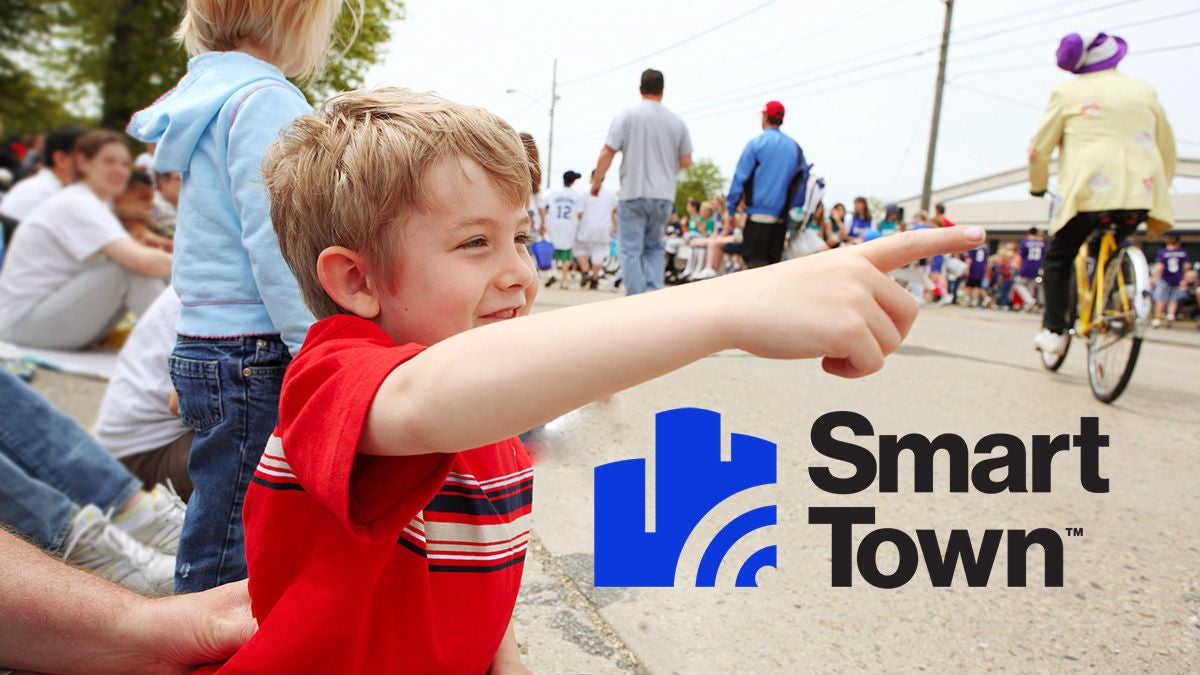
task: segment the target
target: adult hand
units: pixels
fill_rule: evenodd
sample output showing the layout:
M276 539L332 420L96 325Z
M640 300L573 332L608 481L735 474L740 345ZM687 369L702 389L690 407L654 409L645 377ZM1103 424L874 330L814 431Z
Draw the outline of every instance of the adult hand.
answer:
M709 292L721 292L736 315L727 324L735 347L762 357L788 359L822 357L825 372L845 377L860 377L881 369L886 355L895 351L912 326L919 308L915 299L885 274L918 259L977 248L987 236L978 226L908 231L850 248L841 248L708 281Z
M150 673L189 673L193 666L220 662L228 658L252 637L258 626L251 613L246 581L239 581L203 592L142 601L135 603L124 616L114 618L121 623L117 634L126 636L112 647L123 652L117 657L125 672Z
M603 176L594 174L591 179L590 184L590 194L593 196L598 196L600 191L603 179Z

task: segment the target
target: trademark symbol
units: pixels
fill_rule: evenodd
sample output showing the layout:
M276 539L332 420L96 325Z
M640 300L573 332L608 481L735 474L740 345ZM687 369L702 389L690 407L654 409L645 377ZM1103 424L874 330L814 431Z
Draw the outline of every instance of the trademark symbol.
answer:
M1066 530L1067 537L1083 537L1083 527L1068 527L1064 529Z

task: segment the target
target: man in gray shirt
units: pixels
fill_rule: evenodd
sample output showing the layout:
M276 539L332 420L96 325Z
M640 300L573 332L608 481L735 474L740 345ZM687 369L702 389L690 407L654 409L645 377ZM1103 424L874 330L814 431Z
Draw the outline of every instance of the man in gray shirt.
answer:
M618 207L618 245L627 296L663 287L664 278L663 233L675 195L677 172L692 165L692 144L686 125L677 115L661 104L664 81L661 71L649 69L642 73L640 89L642 101L619 114L611 125L591 181L591 195L598 195L603 179L617 152L624 152L620 170L621 184Z

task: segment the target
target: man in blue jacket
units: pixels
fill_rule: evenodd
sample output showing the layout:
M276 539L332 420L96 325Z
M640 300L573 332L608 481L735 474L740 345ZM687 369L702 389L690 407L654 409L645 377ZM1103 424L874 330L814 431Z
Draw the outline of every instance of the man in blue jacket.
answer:
M763 133L751 140L741 154L726 203L733 210L744 196L748 218L743 233L743 257L748 267L756 267L779 262L782 256L787 224L785 214L788 187L800 161L800 149L798 143L780 131L785 111L780 101L769 101L761 112Z

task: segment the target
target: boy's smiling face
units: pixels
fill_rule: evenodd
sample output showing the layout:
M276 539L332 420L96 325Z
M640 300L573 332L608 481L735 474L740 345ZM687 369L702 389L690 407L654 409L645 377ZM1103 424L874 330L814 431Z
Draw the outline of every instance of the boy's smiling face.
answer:
M527 246L531 223L525 205L511 205L482 168L472 160L443 161L428 174L430 207L413 213L403 221L396 267L392 272L392 291L383 291L376 321L397 344L412 342L428 346L465 330L529 313L538 287L536 269Z

